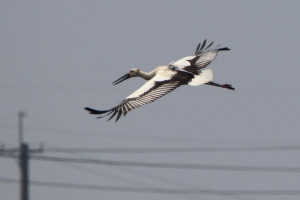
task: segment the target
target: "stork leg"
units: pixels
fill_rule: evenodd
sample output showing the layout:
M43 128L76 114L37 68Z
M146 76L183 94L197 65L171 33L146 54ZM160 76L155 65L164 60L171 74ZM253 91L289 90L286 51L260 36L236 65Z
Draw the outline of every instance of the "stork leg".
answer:
M231 84L220 84L213 82L210 81L210 82L205 83L205 84L218 87L225 88L233 90L235 90L235 88L233 88Z

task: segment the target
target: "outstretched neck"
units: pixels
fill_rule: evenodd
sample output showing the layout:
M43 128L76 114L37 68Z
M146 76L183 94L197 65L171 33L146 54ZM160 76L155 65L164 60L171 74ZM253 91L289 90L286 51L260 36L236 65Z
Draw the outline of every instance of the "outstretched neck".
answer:
M141 70L140 69L137 75L138 76L146 80L149 80L153 78L156 74L156 70L154 70L150 72L145 72Z

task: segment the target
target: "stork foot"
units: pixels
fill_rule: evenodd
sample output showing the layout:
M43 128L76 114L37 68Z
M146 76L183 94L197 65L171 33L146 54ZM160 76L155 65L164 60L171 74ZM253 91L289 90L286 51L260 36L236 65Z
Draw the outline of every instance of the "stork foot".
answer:
M231 90L235 90L235 88L233 88L231 84L224 84L222 85L221 86L221 87L226 88Z

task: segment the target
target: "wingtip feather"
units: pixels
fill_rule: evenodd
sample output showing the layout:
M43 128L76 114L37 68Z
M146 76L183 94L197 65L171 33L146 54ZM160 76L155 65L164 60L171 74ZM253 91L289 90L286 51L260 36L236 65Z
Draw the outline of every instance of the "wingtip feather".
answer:
M109 110L102 111L94 109L87 107L83 108L86 110L91 114L97 115L107 113Z

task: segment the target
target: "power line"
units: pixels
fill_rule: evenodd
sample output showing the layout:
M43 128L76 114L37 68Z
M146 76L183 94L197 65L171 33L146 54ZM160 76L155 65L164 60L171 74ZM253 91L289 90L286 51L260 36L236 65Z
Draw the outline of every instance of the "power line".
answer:
M58 86L52 85L7 85L9 84L3 85L4 84L0 85L0 88L5 89L25 90L31 90L54 91L92 91L96 91L100 88L97 87L89 86L81 86L63 85Z
M53 134L54 133L70 135L74 136L75 135L81 135L92 134L96 136L96 137L115 138L129 140L146 140L151 141L149 140L158 141L163 141L172 142L170 141L176 142L180 141L181 142L189 142L202 141L202 139L196 138L177 137L157 136L147 136L136 134L132 134L120 135L106 132L99 135L99 132L93 131L85 131L87 132L82 131L65 129L41 128L43 127L32 127L26 126L26 130L28 130L32 132L34 131L34 132L38 131L40 134L40 132L44 132ZM14 129L18 128L17 126L8 124L0 124L0 128L10 129Z
M152 187L152 185L144 182L138 181L115 175L110 174L107 172L101 172L97 170L88 168L84 166L80 166L79 164L73 163L58 163L67 166L74 169L79 170L90 173L91 174L99 176L102 180L104 178L113 180L118 181L118 183L122 182L128 185L137 186L148 187ZM191 199L189 200L200 199L198 198L194 198L190 196L185 196L184 199ZM169 194L167 195L181 196L185 194L183 194ZM178 181L173 181L173 184L177 184L178 186ZM121 169L124 173L124 168L122 168ZM152 178L153 178L153 174L151 177ZM148 176L149 179L150 176ZM135 169L134 171L136 172ZM118 168L117 166L116 168ZM136 174L135 172L134 174Z
M143 187L126 187L118 186L96 185L88 185L68 183L49 182L35 181L30 181L30 184L34 186L61 188L77 189L86 190L112 191L117 192L123 192L146 193L155 193L178 194L191 194L214 195L222 195L226 196L226 195L230 196L241 195L265 195L263 196L272 195L300 195L300 190L277 190L279 189L273 190L223 190L201 189L181 189L165 188ZM0 183L11 183L15 184L19 182L19 180L13 179L4 178L0 178Z
M107 132L107 131L100 133L102 132L96 131L82 131L66 129L58 129L50 128L34 127L26 126L26 130L28 130L32 132L39 132L39 135L41 132L48 133L54 134L52 133L60 134L73 135L71 136L78 135L85 135L89 134L95 136L93 137L110 138L114 138L127 140L158 141L162 142L163 141L170 143L170 142L191 143L195 143L199 144L200 142L205 143L209 142L218 143L223 143L221 144L228 143L237 143L237 141L226 140L224 139L208 140L204 140L200 138L192 138L180 136L174 136L170 137L166 136L158 136L150 135L134 134L130 133L126 134L116 134L112 132ZM14 129L18 128L17 126L8 124L0 124L0 128L10 129ZM242 141L238 141L239 145Z
M122 161L103 160L91 159L79 159L73 158L53 157L45 156L31 155L30 158L34 160L50 161L57 162L81 163L94 164L106 165L113 166L126 166L137 167L160 168L179 169L212 170L235 171L243 171L278 172L287 172L300 173L300 167L293 167L263 166L249 166L227 165L211 165L199 164L177 163L154 163L144 162ZM17 156L15 155L4 154L0 154L0 157L17 158Z
M139 181L119 176L115 174L111 174L107 172L100 172L98 166L97 169L95 169L87 168L87 166L83 166L77 163L68 163L58 162L58 164L64 165L70 167L74 169L80 170L91 173L94 175L100 176L102 178L106 178L119 181L118 182L118 183L123 182L132 186L147 187L151 187L154 185L141 181L139 178ZM163 180L164 183L166 179L160 178L156 175L150 175L148 176L143 173L137 173L136 169L126 169L126 167L110 166L106 166L104 167L108 167L111 169L116 169L123 172L136 175L139 174L140 177L142 174L147 177L147 181L150 177L150 179L155 180L159 179L160 183ZM80 156L81 153L74 152L74 155L79 158L85 158L92 159L85 154ZM188 196L184 195L184 199L188 199L193 200L200 199L189 194ZM172 184L174 184L179 187L183 186L182 185L177 183L179 182L177 181L172 181ZM182 197L182 194L167 194L169 195L178 196ZM56 148L58 148L55 144Z
M55 157L32 155L30 159L37 160L60 162L83 163L95 164L115 166L122 166L141 167L158 168L181 169L215 170L236 171L249 171L272 172L289 172L300 173L300 167L284 167L270 166L266 167L260 166L248 166L226 165L210 165L198 164L176 163L154 163L144 162L122 161L103 160L89 159L79 159L71 158Z
M44 151L47 152L52 152L75 153L129 153L193 153L200 152L198 153L213 152L247 152L252 151L254 152L259 151L257 152L264 151L296 151L300 150L300 145L284 145L280 146L266 146L244 147L197 147L175 148L45 148Z
M7 158L18 158L18 156L14 154L10 153L4 153L0 152L0 157Z
M150 180L149 179L157 181L160 183L163 183L172 184L173 186L194 189L207 189L196 185L189 183L182 182L178 180L171 179L147 172L143 171L139 171L138 169L129 167L117 166L108 166L108 165L105 167L110 167L110 169L114 169L122 172L125 173L136 176L146 178L146 180ZM151 184L140 182L137 185L135 180L133 183L132 180L130 180L125 182L128 184L132 183L132 186L148 187L152 187L153 185ZM71 152L73 151L67 153L73 153L77 158L86 159L95 159L88 156L79 152ZM180 196L184 195L184 199L188 199L193 200L199 199L199 197L193 195L175 194L168 194L171 195ZM61 162L62 164L67 165L72 165L78 167L78 163L65 163ZM107 175L109 174L105 173L101 173L101 177L103 178L104 177L108 178ZM52 144L53 148L59 149L62 148ZM115 179L116 177L115 175L111 176L110 174L109 177ZM97 171L96 175L100 175L98 171ZM237 198L231 197L229 198L233 199ZM96 171L93 170L93 175ZM122 177L121 181L125 179L123 178ZM251 199L254 200L253 196ZM60 153L64 153L66 152L62 152Z

